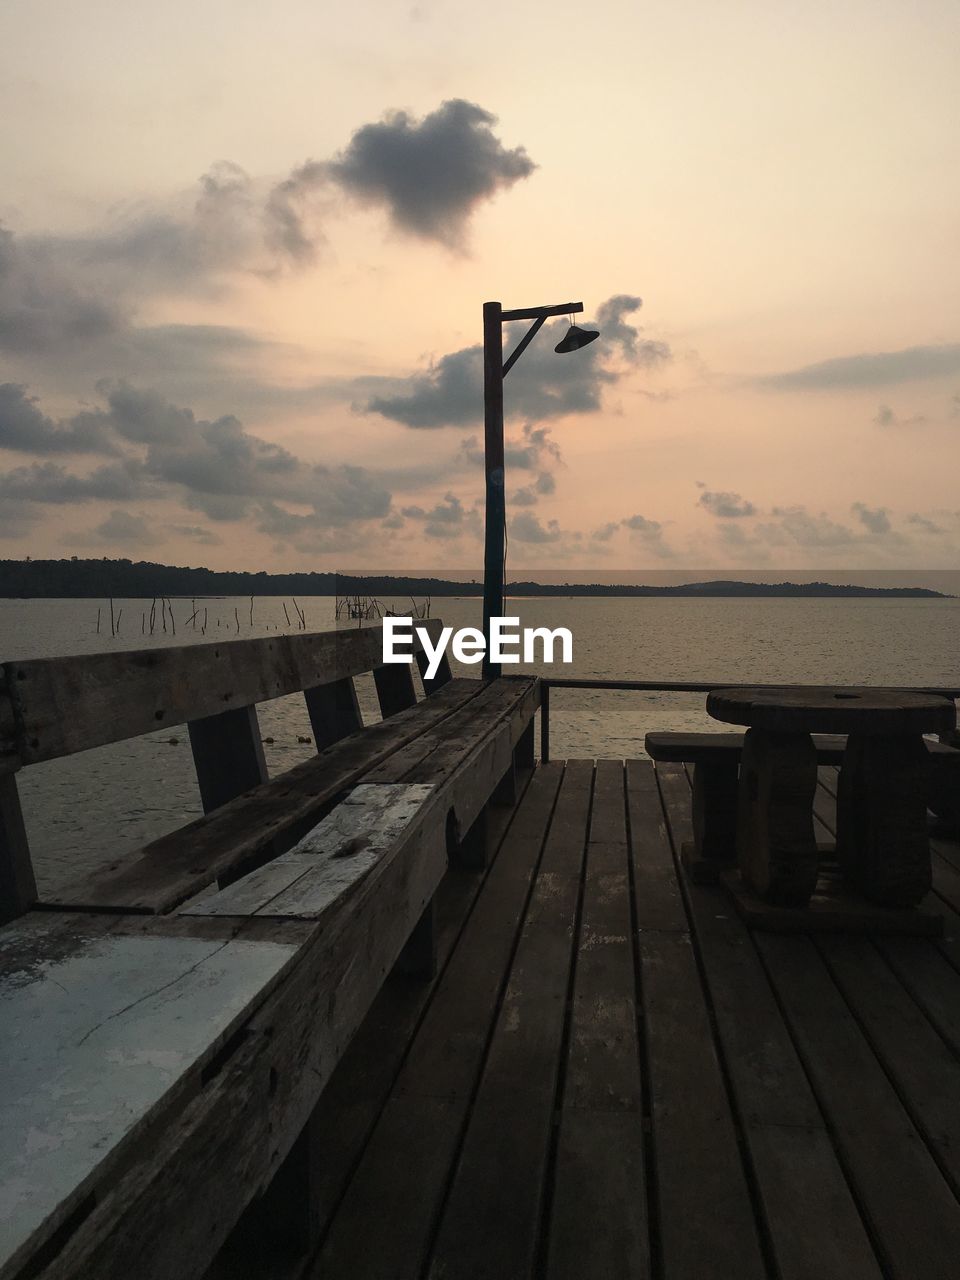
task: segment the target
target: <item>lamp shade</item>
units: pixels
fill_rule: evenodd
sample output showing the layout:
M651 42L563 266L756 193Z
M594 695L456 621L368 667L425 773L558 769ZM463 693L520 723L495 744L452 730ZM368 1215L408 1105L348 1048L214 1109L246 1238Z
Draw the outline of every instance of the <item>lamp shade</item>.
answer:
M585 329L572 324L567 333L554 349L558 353L566 353L581 349L599 337L599 331Z

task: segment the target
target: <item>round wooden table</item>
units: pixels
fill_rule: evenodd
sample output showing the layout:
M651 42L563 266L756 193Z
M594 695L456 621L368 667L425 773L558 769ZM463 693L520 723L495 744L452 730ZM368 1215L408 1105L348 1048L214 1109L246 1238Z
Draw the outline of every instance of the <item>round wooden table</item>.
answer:
M716 690L707 695L707 712L717 720L748 726L741 761L738 796L737 845L739 866L745 882L765 900L782 905L806 905L816 885L818 860L813 824L813 803L817 782L817 763L811 732L848 734L838 787L837 854L846 884L872 901L888 907L914 907L930 889L931 867L926 825L925 780L927 753L922 734L948 732L957 724L954 702L942 697L866 687L825 687L743 688Z

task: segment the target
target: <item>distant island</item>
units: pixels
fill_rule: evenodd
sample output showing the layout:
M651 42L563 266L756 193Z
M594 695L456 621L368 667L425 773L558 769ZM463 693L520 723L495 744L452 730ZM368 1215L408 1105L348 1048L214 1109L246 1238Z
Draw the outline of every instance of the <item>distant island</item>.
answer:
M278 574L218 571L120 559L69 559L0 561L0 598L122 598L249 596L313 596L366 595L382 597L479 597L484 592L481 580L460 581L401 575L350 575L334 573L300 573ZM506 586L508 596L545 597L822 597L952 598L944 593L921 587L870 587L813 582L754 583L723 579L678 585L543 584L532 581L511 581Z

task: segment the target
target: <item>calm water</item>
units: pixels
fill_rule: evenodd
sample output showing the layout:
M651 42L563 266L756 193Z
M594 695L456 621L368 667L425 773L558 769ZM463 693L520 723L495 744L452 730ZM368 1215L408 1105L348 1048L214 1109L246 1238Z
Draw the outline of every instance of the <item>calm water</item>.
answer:
M514 668L557 675L662 680L956 685L960 680L960 600L590 599L511 600L507 611L525 625L568 626L575 637L573 666ZM185 726L23 770L18 779L39 879L43 889L135 848L201 813ZM249 598L199 601L200 624L207 609L207 636L187 623L193 604L174 600L175 629L147 634L150 601L114 601L122 611L119 636L111 638L108 608L90 600L0 600L0 660L216 641L240 638L290 631L281 599L257 598L251 626ZM620 693L554 691L551 718L551 749L553 756L637 756L647 730L716 728L703 711L704 695ZM260 706L259 714L269 772L276 774L309 756L313 747L297 740L312 733L301 697L287 697ZM480 624L481 607L476 599L435 600L433 612L455 627ZM333 598L300 599L310 631L335 626ZM372 676L357 681L366 721L378 719ZM460 674L477 674L477 668L461 667ZM104 609L97 634L97 607Z

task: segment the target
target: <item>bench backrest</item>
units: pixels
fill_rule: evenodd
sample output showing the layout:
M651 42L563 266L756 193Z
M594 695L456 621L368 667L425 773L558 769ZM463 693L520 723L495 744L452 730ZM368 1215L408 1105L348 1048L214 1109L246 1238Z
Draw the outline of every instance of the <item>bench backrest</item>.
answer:
M267 779L256 711L257 703L302 691L318 751L363 726L352 679L372 671L384 718L418 701L409 664L383 666L381 626L315 633L3 663L0 691L0 922L16 917L36 901L36 885L14 775L23 767L187 723L204 812L209 812ZM434 679L423 683L428 694L451 678L445 656ZM435 642L442 625L440 618L421 623ZM426 658L418 637L413 648L422 675Z

